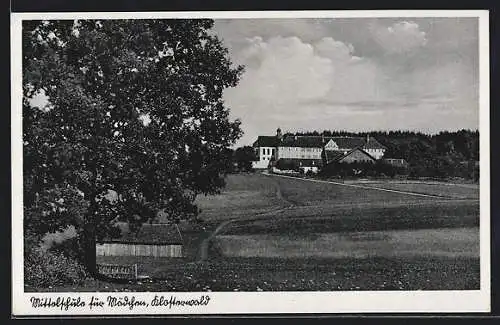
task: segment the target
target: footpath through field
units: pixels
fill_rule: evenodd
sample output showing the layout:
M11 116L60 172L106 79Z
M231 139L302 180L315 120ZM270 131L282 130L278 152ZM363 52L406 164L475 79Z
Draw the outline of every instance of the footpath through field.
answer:
M265 215L269 215L273 213L277 213L294 207L294 204L286 199L282 194L280 186L275 182L275 194L279 201L281 201L284 207L278 207L261 212L248 217L240 218L242 217L232 218L227 220L219 224L213 232L206 238L202 242L200 246L200 250L199 261L205 261L208 257L208 250L210 242L228 225L236 221L249 220L257 220Z

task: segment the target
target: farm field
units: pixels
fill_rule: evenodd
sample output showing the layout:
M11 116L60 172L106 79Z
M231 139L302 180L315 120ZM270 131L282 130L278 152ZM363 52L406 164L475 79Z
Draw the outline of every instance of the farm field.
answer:
M192 291L196 292L209 291L348 291L375 290L471 290L479 288L479 258L443 257L413 258L409 257L389 258L375 257L373 258L340 258L336 259L326 258L287 258L217 258L205 263L192 263L182 264L164 263L156 278L127 283L116 283L90 280L79 286L68 286L45 289L25 287L25 291L62 292L80 291L115 292L147 292ZM143 264L155 263L146 259Z
M283 177L260 175L251 175L256 179L260 178L266 182L265 177L271 178L276 182L278 189L276 193L286 206L255 216L234 219L228 222L211 241L211 255L225 261L237 259L239 261L247 259L260 260L265 264L278 259L293 259L314 261L318 259L351 260L365 266L368 260L374 259L394 262L403 260L423 268L430 259L436 265L442 262L443 266L455 257L470 264L471 268L464 271L462 279L479 286L479 224L479 212L478 189L474 185L458 186L446 184L376 182L366 187L355 187ZM438 283L436 289L448 285L457 274L447 272L447 283ZM371 273L371 268L365 269L361 267L357 272ZM408 193L387 192L378 189L389 189Z
M251 217L257 214L271 215L276 214L299 215L310 214L315 216L335 213L339 208L356 209L367 207L373 209L394 206L433 206L439 210L442 205L446 209L454 209L453 207L473 205L478 206L478 191L476 187L456 186L441 184L432 185L424 184L403 184L388 182L381 182L366 184L359 184L365 187L375 187L405 191L431 195L431 197L419 196L360 188L324 183L305 181L300 179L272 176L257 174L233 175L228 175L226 188L219 195L198 197L196 202L202 211L200 215L201 219L208 223L225 220ZM445 192L448 197L432 197L433 194L439 196L440 192ZM450 199L468 199L468 202L451 201ZM313 210L308 208L313 206ZM283 212L286 207L287 211Z
M359 182L353 182L353 184L361 184L365 186L395 190L434 195L451 198L464 199L479 199L479 186L471 184L451 184L431 182L400 182L389 181L385 182L371 182L367 183Z
M430 185L425 183L403 184L395 183L390 181L374 183L361 183L351 182L346 184L312 180L305 180L297 178L278 176L268 176L273 177L279 185L282 195L289 201L296 205L311 205L328 204L333 205L338 204L347 205L370 204L374 203L385 202L389 205L401 203L422 202L439 198L456 199L478 199L478 190L469 187L457 186L453 186L445 184L436 184ZM377 189L386 189L391 191L382 191ZM400 191L408 193L399 193L393 191Z
M125 284L91 281L77 288L82 291L199 291L352 290L459 290L479 288L479 203L475 186L455 186L444 184L396 184L381 182L361 185L378 188L362 188L257 174L228 175L227 186L221 194L210 197L198 197L197 202L202 211L200 217L204 221L196 225L181 225L184 242L185 257L169 259L122 257L101 257L100 263L139 264L139 274L150 274L150 279ZM377 190L386 187L409 193L396 193ZM201 258L200 251L204 244L207 248L206 258ZM58 287L50 290L63 291L69 289ZM412 193L422 193L430 196L411 195ZM439 195L445 188L447 196Z
M372 231L340 233L323 233L313 232L305 234L269 234L247 235L226 235L218 236L214 245L221 255L227 257L299 258L315 257L320 258L366 258L381 257L388 258L411 257L479 257L479 234L475 228L439 228L437 229Z
M237 217L248 216L284 207L288 203L280 197L278 185L273 178L258 174L233 174L226 177L226 186L221 194L208 196L202 195L198 196L195 202L201 210L200 218L208 222L228 219Z
M475 228L479 226L479 206L478 202L458 201L445 201L438 200L421 203L405 204L375 204L367 206L344 206L334 207L329 205L306 207L295 207L250 218L242 219L236 219L226 225L219 233L220 235L243 234L257 234L268 233L272 234L289 233L301 233L306 234L316 232L322 233L337 232L348 232L419 229L470 227Z

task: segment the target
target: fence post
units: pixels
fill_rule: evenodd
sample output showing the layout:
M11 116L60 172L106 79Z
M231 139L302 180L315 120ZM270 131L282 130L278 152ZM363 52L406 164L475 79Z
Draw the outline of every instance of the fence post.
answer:
M137 263L135 263L134 266L135 279L137 280L138 276L138 270Z

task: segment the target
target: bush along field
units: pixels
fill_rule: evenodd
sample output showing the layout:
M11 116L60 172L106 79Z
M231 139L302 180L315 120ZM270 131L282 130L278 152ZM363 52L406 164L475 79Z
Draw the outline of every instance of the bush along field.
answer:
M476 189L449 186L448 197L423 197L380 191L376 189L360 188L259 174L229 175L226 189L219 195L199 199L202 222L198 225L180 225L184 240L184 258L120 257L100 257L103 263L125 264L138 263L140 274L150 277L137 281L118 283L89 280L84 284L59 286L43 290L125 291L198 291L369 290L466 290L479 288L479 203L477 199L456 199L461 196L474 197ZM429 187L425 185L412 191L425 193ZM238 196L253 197L254 200L231 200ZM203 259L200 251L204 245L208 251Z

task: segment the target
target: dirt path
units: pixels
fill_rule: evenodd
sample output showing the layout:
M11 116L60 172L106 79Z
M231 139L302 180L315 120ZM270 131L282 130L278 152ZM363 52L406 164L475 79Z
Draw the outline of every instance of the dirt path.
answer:
M248 221L261 219L267 215L271 216L275 214L286 210L294 207L295 204L286 199L282 194L281 189L277 181L273 183L275 184L276 197L283 203L284 207L275 208L264 212L258 213L248 217L240 217L229 219L221 223L217 227L207 238L203 240L200 246L200 251L199 262L207 261L208 255L208 251L210 243L220 232L224 228L231 223L244 220Z

